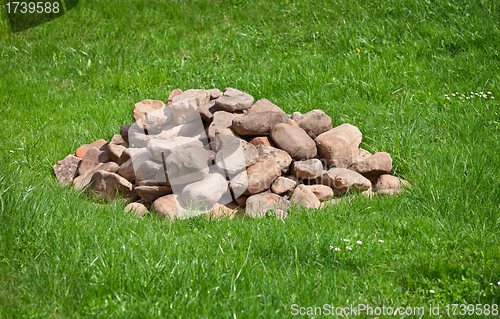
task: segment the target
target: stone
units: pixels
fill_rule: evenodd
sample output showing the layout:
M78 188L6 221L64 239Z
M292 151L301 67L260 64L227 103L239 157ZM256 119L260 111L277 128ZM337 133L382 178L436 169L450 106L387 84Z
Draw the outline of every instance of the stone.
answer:
M275 145L270 138L271 137L265 136L256 136L258 137L254 137L249 140L249 143L253 144L254 146L263 145L271 146L275 147Z
M226 179L221 174L215 173L206 175L202 180L187 185L182 191L182 198L184 203L189 207L191 207L204 210L209 209L217 202L221 199L222 195L228 191L228 185Z
M259 155L258 161L271 161L277 163L280 167L283 173L286 173L288 170L288 168L292 162L292 157L285 151L271 146L263 145L258 145L257 148Z
M234 202L231 202L225 205L224 205L217 203L214 204L210 212L209 211L210 216L214 217L215 218L221 218L228 217L232 219L237 216L238 216L238 204Z
M317 136L318 139L321 136L328 135L335 136L342 139L347 142L349 148L351 152L351 154L356 155L358 151L358 148L361 142L362 138L362 134L358 128L350 124L345 123L323 133Z
M334 197L334 193L331 187L324 185L319 184L315 185L305 185L306 188L310 190L317 197L320 202L324 201L329 200Z
M78 171L80 175L84 175L85 173L98 165L97 164L110 162L111 160L108 155L105 151L101 151L95 147L91 147L85 154L80 164L79 170Z
M297 123L297 122L291 119L292 118L287 118L286 124L296 127L300 128L300 127Z
M210 100L209 102L199 107L199 113L203 121L210 123L212 122L214 113L221 110L219 108L215 106L215 100Z
M208 130L208 136L211 140L215 138L216 132L217 131L221 132L225 129L231 128L233 119L237 116L234 114L223 111L219 111L215 113L214 113L212 122L211 123Z
M367 157L353 165L349 168L361 174L371 180L375 182L380 175L390 173L392 169L392 159L389 153L383 152L379 152Z
M319 208L321 204L320 202L314 193L310 189L305 186L307 185L299 184L294 190L290 199L292 203L295 203L297 208L301 207L310 208Z
M253 195L269 189L274 180L281 175L281 168L279 164L268 160L260 161L249 167L246 171L243 171L231 179L230 186L235 194Z
M212 138L210 143L213 150L218 152L219 151L224 147L237 141L239 142L240 138L238 135L236 135L232 129L226 128L221 131L217 130L216 130L214 139Z
M266 215L269 210L279 211L287 211L291 205L289 201L282 197L276 194L272 193L263 193L259 194L256 194L249 197L246 202L246 207L245 214L253 218L258 218L266 216Z
M293 162L291 166L291 174L301 179L314 179L322 175L324 171L322 162L318 159L308 159L310 160L297 161Z
M153 136L149 135L147 135L141 123L141 127L138 126L137 123L133 123L135 124L131 125L128 131L128 139L131 147L138 148L144 148L146 147L149 140L153 138Z
M136 122L143 119L145 115L149 113L162 108L166 106L165 105L164 102L157 100L147 99L139 102L134 105L133 114L133 118L134 122ZM143 124L142 120L140 124Z
M89 184L94 173L100 170L112 173L116 173L117 172L119 168L118 164L114 163L115 162L109 162L104 164L100 164L92 169L88 171L83 175L81 175L77 177L73 180L73 186L75 190L80 191L86 188Z
M86 189L87 194L94 198L103 200L107 202L111 201L120 197L127 199L133 198L134 194L132 184L124 178L114 173L99 170L94 173L92 177L88 187Z
M135 173L134 166L131 158L121 165L116 173L131 182L136 180Z
M208 162L209 156L208 152L202 148L192 147L194 148L181 149L177 149L165 159L165 166L167 169L168 182L172 185L181 185L197 181L203 179L209 172Z
M87 152L89 150L94 147L101 151L106 151L107 141L103 140L104 139L100 139L90 144L84 144L82 145L76 150L75 155L80 158L83 159L83 158Z
M126 141L124 139L120 134L115 134L112 138L110 142L108 143L111 144L120 145L125 147L127 148L129 147L129 143Z
M147 145L147 149L152 159L160 162L167 158L174 150L178 148L182 148L182 146L179 142L171 140L165 140L155 139L149 141ZM162 156L163 153L163 158Z
M196 101L196 106L201 106L209 102L210 98L210 93L205 90L201 89L189 89L177 95L172 98L172 104L182 101L193 99Z
M133 202L134 203L130 203L125 207L124 211L128 213L130 213L137 217L139 217L144 216L149 214L149 212L145 205L141 203Z
M195 147L204 148L204 144L201 139L204 137L198 136L189 137L185 136L178 136L174 138L173 137L173 142L179 143L180 146L184 148L188 148Z
M136 169L135 176L136 183L137 181L150 180L155 179L156 175L158 171L162 165L161 163L151 160L146 160L145 162L140 165L138 169ZM134 167L138 166L137 165L136 166L134 162Z
M332 168L323 175L321 179L322 184L331 187L337 194L342 194L348 191L363 191L371 188L371 182L367 178L360 174L351 170L343 168Z
M293 112L291 116L291 119L295 121L295 122L300 119L301 115L302 116L301 112L295 111L297 112Z
M120 134L122 137L124 141L129 142L128 134L129 128L130 130L131 125L124 125L120 126Z
M288 152L293 159L302 160L314 158L317 154L316 144L303 129L286 124L277 124L270 132L270 136L273 141L279 148Z
M137 194L140 197L146 202L151 202L155 200L160 197L164 196L172 192L172 191L171 187L167 186L156 185L152 186L145 185L141 186L137 186L133 189Z
M124 163L131 158L130 148L126 148L122 153L121 155L116 162L117 164L121 166Z
M210 96L210 100L212 100L216 99L221 96L222 92L217 88L212 89L206 90L209 94Z
M245 195L241 195L237 197L235 197L235 201L240 207L244 207L246 206L246 202L249 196Z
M174 126L163 130L152 139L165 140L172 140L179 136L194 136L200 134L203 129L198 121L193 121L191 122Z
M257 160L259 156L257 148L253 145L243 140L235 139L235 143L230 143L222 147L217 153L215 158L216 162L216 165L220 172L231 175L237 174L237 173L254 164Z
M216 99L215 105L220 109L229 112L242 111L247 109L251 107L254 102L254 98L250 95L244 92L231 88L226 88L220 97Z
M279 107L268 100L264 98L263 98L254 103L251 108L247 110L247 114L250 114L260 112L278 112L283 114L286 115L286 113Z
M153 202L153 211L159 219L166 219L172 221L174 221L181 218L181 214L185 211L184 204L177 194L171 194L160 197Z
M172 110L170 104L159 109L146 114L144 118L145 129L148 130L148 133L152 131L161 131L163 126L165 126L174 118Z
M343 139L339 137L331 135L319 135L315 140L317 147L319 157L325 161L326 165L330 168L335 167L346 168L353 163L354 155L351 148L347 142Z
M169 95L167 100L167 104L171 104L172 103L172 99L176 96L181 94L182 93L184 92L181 89L177 88L178 89L174 89Z
M411 185L405 180L401 178L387 174L383 174L378 177L374 187L374 191L376 194L393 195L403 192L404 188L409 188Z
M171 107L173 119L176 124L183 124L194 120L200 118L197 101L195 98L186 99L176 102L174 102L170 105Z
M80 164L82 160L78 157L73 155L68 155L62 160L57 162L53 167L54 172L56 177L58 181L61 185L65 186L72 182L75 177Z
M106 152L111 160L117 163L122 154L125 149L126 151L126 147L121 145L109 143L107 146Z
M232 124L232 129L239 135L245 136L248 135L261 135L268 134L270 130L274 128L277 124L282 123L286 123L287 119L285 112L257 112L255 113L247 114L243 116L233 119Z
M271 187L271 191L276 194L280 195L287 194L291 194L297 183L295 180L279 176L273 183Z
M331 117L327 115L324 111L319 109L315 109L308 112L299 117L294 121L314 140L319 134L323 133L332 129L332 121Z
M354 163L356 163L361 161L372 155L371 153L366 150L359 148L358 151L358 153L355 160L354 159Z

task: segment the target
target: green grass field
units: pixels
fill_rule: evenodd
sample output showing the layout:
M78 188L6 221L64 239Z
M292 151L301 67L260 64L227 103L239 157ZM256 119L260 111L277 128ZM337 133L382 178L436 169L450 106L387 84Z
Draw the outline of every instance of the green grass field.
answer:
M24 32L11 33L2 14L0 53L0 318L134 318L155 317L253 318L292 317L294 307L368 305L372 307L424 307L428 318L428 307L439 305L444 318L446 304L488 304L492 316L494 305L500 303L500 35L500 3L496 1L395 0L381 1L169 1L81 1L71 12L55 20ZM270 218L255 220L209 220L202 216L174 223L162 222L153 217L135 218L123 212L123 203L102 205L57 184L51 167L82 144L102 138L109 140L123 124L131 124L133 104L145 98L166 100L172 89L233 87L252 94L256 99L267 98L289 113L320 108L332 117L334 126L349 122L363 131L362 147L372 152L384 151L393 155L394 173L414 185L407 194L393 198L357 199L321 210L295 210L285 222ZM459 99L460 95L470 96L471 92L487 94L488 98Z

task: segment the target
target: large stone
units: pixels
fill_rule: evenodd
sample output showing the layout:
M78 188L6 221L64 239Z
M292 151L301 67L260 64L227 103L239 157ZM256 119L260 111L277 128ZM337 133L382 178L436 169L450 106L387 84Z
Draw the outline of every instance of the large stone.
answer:
M286 123L287 119L285 112L256 112L239 117L235 118L232 122L232 127L235 132L240 135L261 135L268 134L270 130L274 128L277 124L282 123Z
M173 114L172 110L170 106L166 106L162 108L146 114L144 118L144 122L146 126L145 126L148 132L161 130L164 126L168 124L173 118Z
M131 203L130 203L125 207L124 211L128 213L130 213L137 217L144 216L148 214L149 214L149 212L145 205L141 203L135 202Z
M154 137L154 139L163 140L172 140L179 136L194 136L198 135L203 131L203 127L200 125L199 121L194 121L187 123L168 127Z
M257 148L259 155L258 161L271 161L279 164L281 170L285 174L292 161L292 157L285 151L271 146L263 145L259 145Z
M221 175L217 173L209 174L199 181L190 184L185 187L182 192L182 198L184 203L191 208L206 210L210 208L221 199L222 195L228 191L228 187L226 179Z
M246 207L245 214L253 218L258 218L266 216L266 215L269 210L280 211L287 211L291 206L289 201L282 197L276 194L272 193L263 193L250 196L246 202Z
M270 132L271 140L281 149L289 153L293 159L300 160L314 158L317 154L316 144L303 129L286 124L277 124Z
M280 195L287 194L287 195L291 194L297 183L295 180L288 178L279 176L273 183L271 189L272 192L277 194Z
M124 141L129 142L128 133L131 126L132 125L121 125L120 128L120 134L124 140Z
M234 142L226 145L219 150L216 155L216 165L219 170L220 171L225 174L234 175L248 167L254 164L257 160L259 156L257 148L253 145L243 140L237 139L235 138Z
M216 99L215 105L220 109L229 112L242 111L247 109L251 107L254 102L254 98L250 95L244 92L231 88L226 88L220 97Z
M310 160L297 161L293 162L291 166L291 171L292 175L302 179L314 179L322 175L324 171L322 162L318 159L308 159Z
M334 136L342 139L347 142L349 148L351 152L354 156L357 154L359 145L360 145L362 138L362 134L358 128L348 123L343 124L325 132L319 135L317 138L326 135Z
M117 164L121 166L124 163L131 158L131 153L130 148L126 148L122 153L121 155L116 162Z
M332 119L324 111L319 109L315 109L304 114L296 119L295 118L295 122L314 140L320 134L332 129Z
M209 94L210 96L210 100L212 100L216 99L221 96L222 92L217 88L213 88L213 89L206 90Z
M331 187L324 185L319 184L315 185L305 185L305 187L311 191L318 199L320 201L325 201L331 199L334 195L334 193Z
M219 111L215 113L214 113L212 122L211 123L208 130L208 137L212 140L214 139L216 135L216 131L222 132L223 131L231 127L233 119L237 117L235 114L230 113L223 111Z
M205 90L201 89L188 89L180 94L176 95L172 98L172 104L182 101L183 101L191 99L195 99L196 103L197 106L201 106L207 103L210 99L210 93Z
M136 183L138 181L142 181L155 179L156 176L162 165L161 163L153 161L154 160L146 160L145 162L140 165L138 169L136 169L135 176ZM135 163L134 162L134 167L136 167Z
M131 147L140 148L146 147L149 140L153 138L153 136L151 135L147 135L144 129L140 123L140 127L137 121L136 123L135 123L129 127L128 132L128 139Z
M349 168L361 174L371 180L375 182L378 177L383 174L387 174L391 172L392 168L392 159L389 153L383 152L379 152L367 157L360 161L354 164Z
M93 174L89 185L86 189L87 193L91 196L95 198L103 200L108 202L121 197L128 199L132 198L134 196L133 187L131 183L122 177L114 173L107 172L100 170Z
M312 190L306 187L306 185L300 184L294 190L290 199L292 203L295 203L297 207L314 208L319 208L321 204L317 197L316 196L312 191Z
M281 175L281 168L279 164L268 160L259 161L246 170L241 172L232 179L231 178L230 186L234 193L237 194L251 195L259 193L270 188L271 185L274 180Z
M85 173L98 165L98 164L110 162L111 160L108 155L105 151L101 151L98 149L94 147L93 147L87 151L80 164L79 170L78 170L80 175L84 175Z
M250 114L260 112L277 112L282 113L286 115L284 111L279 107L268 100L264 98L263 98L254 103L250 109L248 109L247 114Z
M53 167L54 172L57 179L60 184L65 186L72 182L77 172L79 166L82 160L76 156L72 155L69 155L62 160L57 162Z
M134 122L136 122L143 119L145 115L149 113L162 108L166 106L165 105L164 102L157 100L146 99L135 104L134 107L133 112L133 116ZM139 123L143 124L143 120Z
M179 143L180 146L184 148L188 148L195 147L203 148L205 146L203 142L204 141L206 141L206 138L203 133L203 136L199 135L190 137L186 136L178 136L173 139L173 141Z
M140 197L146 202L151 202L155 200L160 197L164 196L168 194L172 191L171 187L167 186L156 185L152 186L145 185L143 186L137 186L133 189L137 194Z
M181 94L184 92L180 89L178 88L176 89L175 89L170 93L168 98L167 100L167 104L171 104L172 103L172 99L176 96Z
M275 147L274 143L271 140L269 136L256 136L258 137L253 137L247 141L255 146L262 145L272 146Z
M375 194L394 195L403 192L404 188L410 187L410 184L405 180L388 174L384 174L379 176L374 187Z
M126 149L126 147L121 145L109 143L107 146L106 152L112 161L117 162L119 162L118 161L122 154Z
M182 146L179 142L171 140L166 140L156 139L148 142L147 149L151 158L157 161L162 161L168 157L174 150L178 148L182 148Z
M241 215L238 210L238 204L234 202L230 202L230 203L224 205L217 203L214 204L210 212L209 211L210 216L214 217L215 218L221 218L228 217L232 219L237 216Z
M167 171L168 180L171 185L181 185L197 181L203 179L208 174L209 170L208 164L209 154L205 149L194 147L193 148L181 149L177 149L165 159L165 164Z
M78 176L78 177L73 180L73 186L75 190L79 191L83 190L88 186L91 181L93 174L99 170L108 172L112 173L116 173L117 172L119 168L118 164L117 164L113 162L109 162L104 164L100 164L92 169L88 171L83 175Z
M321 180L322 184L330 187L339 194L342 194L348 191L363 191L371 188L371 182L367 178L360 174L351 170L343 168L332 168L323 175Z
M210 123L212 122L214 113L221 110L219 108L215 106L215 100L210 100L209 102L199 107L199 113L202 119L206 122Z
M185 211L184 204L177 194L171 194L160 197L153 202L153 211L159 218L163 219L167 219L171 221L174 221L181 218L181 214Z
M129 146L129 143L119 134L115 134L112 138L109 144L113 144L123 146L126 148L130 147Z
M84 144L82 145L76 150L75 155L80 158L83 159L83 158L87 152L89 150L94 147L100 150L101 151L105 151L107 146L107 141L103 140L104 139L100 139L90 144Z
M346 168L351 165L357 153L353 153L351 148L347 142L343 139L339 137L331 135L319 135L315 140L317 147L319 157L324 160L329 168L333 167L337 167Z
M197 101L194 97L189 99L185 99L177 102L174 102L170 105L171 107L173 119L176 124L183 124L194 120L200 118Z

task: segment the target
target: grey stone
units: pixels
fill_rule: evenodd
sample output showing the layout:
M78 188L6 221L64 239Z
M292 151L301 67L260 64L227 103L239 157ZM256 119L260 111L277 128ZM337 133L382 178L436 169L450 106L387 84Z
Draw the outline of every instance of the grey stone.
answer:
M291 166L291 173L297 177L303 179L314 179L322 175L324 171L322 162L318 159L308 159L310 160L297 161L293 162Z
M232 127L235 132L239 135L263 135L268 134L270 130L274 128L277 124L282 123L286 123L287 119L285 112L257 112L255 113L251 113L240 117L236 117L232 122Z
M167 169L168 182L172 185L181 185L197 181L202 179L209 173L208 163L209 155L206 149L194 147L193 148L183 149L177 149L165 159L165 165Z
M277 124L270 132L271 139L279 148L288 152L293 159L300 160L314 158L317 154L316 144L303 129L287 124Z
M250 95L244 92L234 89L230 88L226 88L220 97L216 99L215 105L220 109L229 112L242 111L247 109L251 107L254 102L254 98Z
M226 179L221 174L216 173L214 174L209 174L199 181L187 185L182 191L182 198L184 203L189 207L200 209L209 209L217 202L221 199L222 195L228 191L228 187Z
M314 140L318 135L332 129L332 121L331 117L327 115L324 111L319 109L315 109L304 114L293 120Z

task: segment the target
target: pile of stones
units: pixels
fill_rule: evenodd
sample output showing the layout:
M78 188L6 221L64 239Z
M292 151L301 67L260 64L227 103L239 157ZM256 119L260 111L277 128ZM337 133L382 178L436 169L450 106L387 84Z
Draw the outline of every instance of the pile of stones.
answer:
M166 103L158 100L144 100L134 105L133 113L134 124L121 126L120 132L108 142L102 139L81 146L72 154L54 165L54 172L60 184L69 186L94 198L106 201L121 199L129 202L125 209L139 215L152 213L170 220L182 219L205 213L221 216L250 216L254 218L273 214L280 218L286 217L291 207L321 208L325 205L338 203L347 193L360 192L366 196L399 194L410 184L404 180L391 175L392 159L386 152L372 154L359 147L363 136L358 128L348 123L333 127L331 118L320 108L303 114L296 112L290 115L264 97L256 102L250 94L228 87L222 92L217 89L190 89L184 92L179 89L172 91Z

